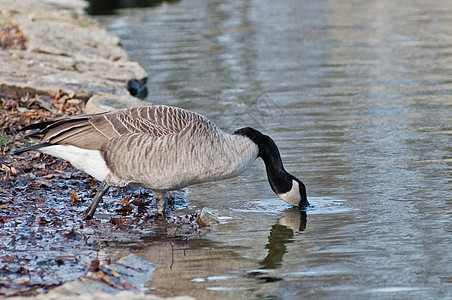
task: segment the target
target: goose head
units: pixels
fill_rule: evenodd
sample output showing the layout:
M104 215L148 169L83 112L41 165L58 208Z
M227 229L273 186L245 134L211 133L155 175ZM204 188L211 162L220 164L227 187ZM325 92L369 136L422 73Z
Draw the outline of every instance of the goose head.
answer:
M297 178L286 171L283 165L281 157L276 143L268 136L263 134L257 130L249 127L245 127L234 132L233 134L241 135L247 137L257 145L259 150L258 157L261 157L265 163L268 181L273 191L284 201L294 206L302 208L309 206L309 203L307 199L306 188L302 181Z
M277 195L280 198L284 201L294 206L301 207L303 208L309 206L309 203L307 199L306 188L304 184L298 179L292 175L288 173L289 177L289 181L284 186L285 188L273 186L269 179L270 184L273 190Z

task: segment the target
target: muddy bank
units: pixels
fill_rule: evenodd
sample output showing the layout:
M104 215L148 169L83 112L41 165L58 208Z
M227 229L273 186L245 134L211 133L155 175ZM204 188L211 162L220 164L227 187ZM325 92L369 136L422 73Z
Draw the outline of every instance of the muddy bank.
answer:
M174 214L168 218L157 217L155 202L150 192L144 189L118 189L110 191L98 210L97 220L84 221L81 214L88 206L96 190L98 183L86 174L74 168L67 162L37 153L26 153L13 157L11 150L28 145L30 141L22 136L19 129L36 121L80 114L84 109L87 98L70 95L60 91L55 97L45 96L25 96L16 98L0 93L0 128L1 132L0 187L0 296L35 295L51 291L51 294L39 297L47 300L62 294L73 297L100 292L114 295L124 290L134 294L146 291L143 287L155 268L150 261L138 256L130 260L123 260L135 252L137 248L145 246L146 240L159 239L182 245L185 239L201 235L203 231L198 225L196 211L189 214ZM173 202L176 207L184 207L184 191L173 192ZM124 292L118 299L134 297ZM114 269L118 264L127 270ZM142 278L141 283L133 279ZM135 269L135 275L129 273Z
M98 209L97 219L85 222L81 216L95 193L98 183L87 175L61 160L35 153L25 153L19 156L12 156L12 150L30 143L19 131L25 126L43 120L103 111L118 107L144 105L135 96L145 96L147 74L139 65L128 60L126 52L119 46L119 39L111 35L83 13L85 2L76 0L56 1L0 1L0 60L3 64L0 73L0 296L34 296L39 299L101 299L105 298L126 299L157 299L143 287L155 268L146 258L135 255L136 249L145 245L147 240L159 239L183 246L183 241L190 237L201 235L205 230L198 227L196 211L175 214L166 218L158 218L152 193L143 189L119 189L110 191ZM173 194L175 207L184 207L184 190Z

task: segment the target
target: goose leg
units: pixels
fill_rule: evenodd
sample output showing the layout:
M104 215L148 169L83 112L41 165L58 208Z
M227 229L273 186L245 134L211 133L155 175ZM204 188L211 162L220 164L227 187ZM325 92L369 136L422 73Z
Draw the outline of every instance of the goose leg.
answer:
M167 200L166 193L164 193L154 192L154 197L156 200L157 211L158 215L165 216L166 216L167 208Z
M91 203L87 209L84 213L85 219L89 220L92 219L96 209L101 200L104 195L108 190L111 187L104 181L102 181L101 185L100 185L98 190Z

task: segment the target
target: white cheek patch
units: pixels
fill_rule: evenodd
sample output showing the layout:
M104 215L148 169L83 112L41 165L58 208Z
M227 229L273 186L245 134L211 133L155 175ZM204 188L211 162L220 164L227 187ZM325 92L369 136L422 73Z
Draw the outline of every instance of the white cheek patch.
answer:
M292 186L291 190L287 192L282 194L278 194L279 197L284 201L294 206L299 206L301 199L301 197L299 189L299 185L297 181L293 180L292 182Z

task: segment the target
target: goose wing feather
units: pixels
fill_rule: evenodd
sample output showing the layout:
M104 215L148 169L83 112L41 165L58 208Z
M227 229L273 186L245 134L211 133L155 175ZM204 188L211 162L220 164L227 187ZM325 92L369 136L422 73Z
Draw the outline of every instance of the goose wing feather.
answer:
M160 105L152 106L133 108L93 115L87 115L61 119L52 123L46 122L44 128L31 134L32 137L38 138L42 141L52 144L65 145L72 145L80 148L87 149L100 150L103 144L115 138L129 134L137 133L143 134L148 138L165 136L178 134L188 127L217 127L206 118L198 114L179 108Z

